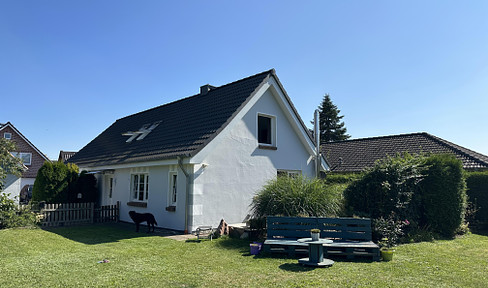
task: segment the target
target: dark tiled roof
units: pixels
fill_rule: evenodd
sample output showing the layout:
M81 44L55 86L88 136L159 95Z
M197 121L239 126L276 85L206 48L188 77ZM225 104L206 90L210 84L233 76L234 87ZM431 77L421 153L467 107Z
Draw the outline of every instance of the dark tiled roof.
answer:
M58 161L66 163L76 152L68 151L63 151L61 150L59 154Z
M379 159L383 159L389 156L394 156L398 153L407 152L411 154L428 153L440 154L441 153L450 153L454 155L463 162L463 167L468 170L483 169L488 168L488 156L476 152L465 148L427 133L413 133L388 136L357 139L326 143L321 145L321 151L324 157L327 159L332 171L341 172L358 172L373 166L375 161Z
M234 117L261 86L270 76L276 77L274 69L248 77L238 81L211 89L206 95L199 94L157 107L119 119L67 161L80 165L97 166L135 162L152 161L173 158L180 156L193 156L218 134ZM131 131L137 131L144 125L155 123L161 121L159 125L142 140L134 140L130 143L126 143L129 137L121 134Z

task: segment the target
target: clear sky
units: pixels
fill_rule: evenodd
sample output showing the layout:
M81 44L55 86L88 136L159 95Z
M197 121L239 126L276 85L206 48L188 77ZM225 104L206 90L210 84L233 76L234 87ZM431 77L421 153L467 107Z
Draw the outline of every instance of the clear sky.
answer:
M488 1L206 1L49 1L1 0L0 7L0 123L10 122L51 159L56 159L60 150L71 151L79 150L119 118L198 93L201 85L208 84L219 86L273 68L277 74L304 121L308 124L326 92L343 113L349 135L357 138L416 132L427 132L488 156Z

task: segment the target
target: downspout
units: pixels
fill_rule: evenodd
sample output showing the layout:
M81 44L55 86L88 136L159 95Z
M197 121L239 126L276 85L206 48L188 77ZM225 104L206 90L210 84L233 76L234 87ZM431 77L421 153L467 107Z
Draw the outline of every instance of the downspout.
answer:
M314 132L316 147L315 155L316 173L316 178L320 177L321 160L320 149L320 122L319 124L320 118L320 113L318 109L315 110L314 121Z
M183 159L180 155L177 159L178 159L178 165L184 174L186 178L186 182L185 209L185 222L184 226L185 228L184 233L188 235L188 230L189 214L188 216L189 208L189 199L191 180L191 175L184 169L183 162L182 164Z

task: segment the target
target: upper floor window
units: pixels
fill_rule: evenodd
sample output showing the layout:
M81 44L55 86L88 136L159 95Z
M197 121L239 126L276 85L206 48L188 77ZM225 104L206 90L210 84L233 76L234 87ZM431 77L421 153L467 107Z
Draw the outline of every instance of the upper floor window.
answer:
M148 174L132 174L131 177L131 197L133 201L141 201L146 202L148 198L148 182L149 178Z
M23 164L26 165L31 165L32 161L32 153L16 152L11 152L11 154L15 157L22 159Z
M4 138L8 140L11 140L12 134L8 132L5 132L4 134Z
M276 144L276 121L275 117L271 116L258 114L258 123L257 127L258 131L257 136L259 145L260 144L275 146Z

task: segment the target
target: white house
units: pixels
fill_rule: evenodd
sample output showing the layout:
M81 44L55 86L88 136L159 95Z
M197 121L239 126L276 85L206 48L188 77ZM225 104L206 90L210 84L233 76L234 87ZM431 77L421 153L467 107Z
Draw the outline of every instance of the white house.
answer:
M311 177L315 177L317 158L323 171L329 168L322 157L316 157L315 143L277 77L274 69L219 87L208 85L201 86L199 94L119 119L71 158L69 162L75 163L83 170L87 170L97 174L101 190L101 205L121 202L121 220L131 222L127 212L134 210L141 213L148 212L155 215L158 226L177 230L194 231L198 226L207 225L216 226L222 218L229 223L242 222L249 213L249 206L255 193L259 191L267 181L282 173L298 173Z

